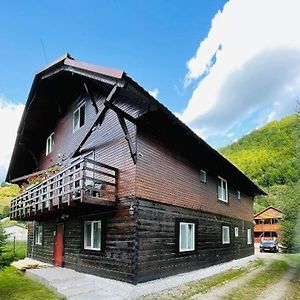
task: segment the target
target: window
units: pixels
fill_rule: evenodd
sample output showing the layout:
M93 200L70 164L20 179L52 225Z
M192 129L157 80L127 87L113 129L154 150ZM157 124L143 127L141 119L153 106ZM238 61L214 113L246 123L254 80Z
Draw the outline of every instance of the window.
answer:
M35 230L34 241L35 245L42 245L43 228L41 225L37 225L35 226Z
M54 144L54 133L53 133L47 138L46 143L46 155L50 154L53 150Z
M206 171L202 170L200 170L200 180L201 182L206 183L207 181Z
M252 244L252 230L251 229L247 229L247 243L248 245Z
M101 221L86 221L84 224L84 249L91 250L96 250L100 251L101 249Z
M73 132L75 132L84 125L85 121L85 103L84 103L77 109L76 109L73 115Z
M191 251L195 250L195 225L194 223L180 222L179 225L179 250L180 252Z
M222 226L222 244L230 244L230 231L229 226Z
M241 198L241 192L239 191L237 191L237 199L240 200Z
M220 177L218 177L218 199L225 202L228 202L228 194L227 181L224 179Z
M237 227L235 227L235 237L238 237L239 235L239 228Z

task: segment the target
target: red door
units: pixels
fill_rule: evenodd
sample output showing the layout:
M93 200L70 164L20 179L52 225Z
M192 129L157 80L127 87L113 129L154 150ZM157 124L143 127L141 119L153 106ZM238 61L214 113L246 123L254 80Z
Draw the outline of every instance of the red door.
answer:
M64 241L64 224L62 223L58 223L60 224L57 224L55 235L54 254L54 265L60 267L62 267L63 263L63 259Z

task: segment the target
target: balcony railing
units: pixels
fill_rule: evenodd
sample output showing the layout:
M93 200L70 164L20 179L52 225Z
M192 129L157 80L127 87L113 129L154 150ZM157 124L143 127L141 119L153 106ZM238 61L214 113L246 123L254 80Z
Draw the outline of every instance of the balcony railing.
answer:
M278 232L279 230L279 224L277 223L273 224L255 224L254 229L255 232Z
M36 215L47 211L51 211L77 203L87 203L97 205L115 205L117 196L117 187L118 169L90 159L85 158L76 161L58 173L31 187L11 201L10 215L11 219L29 219Z

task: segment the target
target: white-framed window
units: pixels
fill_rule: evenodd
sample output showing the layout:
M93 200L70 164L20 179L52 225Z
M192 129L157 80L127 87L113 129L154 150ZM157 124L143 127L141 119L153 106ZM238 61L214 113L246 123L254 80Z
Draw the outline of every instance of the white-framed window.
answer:
M238 189L237 194L237 199L240 200L241 198L241 193Z
M247 229L247 243L248 245L252 244L252 229Z
M235 234L235 237L238 237L239 235L239 228L237 227L236 226L234 230Z
M195 223L181 222L179 224L179 250L180 252L191 251L195 250Z
M83 103L74 111L73 116L73 133L75 132L85 124L85 103Z
M46 155L50 154L53 150L54 144L54 132L47 138L46 143Z
M201 182L206 183L207 181L206 171L202 170L200 170L200 180Z
M34 229L35 230L34 235L34 244L37 245L42 245L43 233L43 229L42 225L36 225Z
M100 251L101 249L101 221L85 221L84 224L84 249L91 250L95 250Z
M228 190L227 181L221 177L219 175L218 177L218 199L225 202L228 202Z
M229 226L222 226L222 244L230 244L230 230Z

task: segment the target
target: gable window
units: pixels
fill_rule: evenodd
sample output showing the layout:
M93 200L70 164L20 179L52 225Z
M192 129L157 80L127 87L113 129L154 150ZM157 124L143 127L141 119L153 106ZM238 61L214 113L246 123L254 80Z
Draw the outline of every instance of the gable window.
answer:
M43 229L44 228L40 225L36 225L35 227L34 242L35 245L42 245Z
M200 170L200 180L201 182L206 183L207 181L206 171L202 170Z
M239 228L237 227L235 227L235 237L238 237L239 235Z
M75 132L85 124L85 103L83 103L83 104L79 106L80 107L76 109L73 115L73 132Z
M237 191L237 199L240 200L241 198L241 192L239 191Z
M218 177L218 199L225 202L228 202L228 190L227 181L221 177Z
M230 244L230 230L229 226L222 226L222 244Z
M195 223L180 222L179 225L179 250L180 252L191 251L195 250Z
M247 229L247 243L248 245L252 244L252 230L251 229Z
M88 221L84 222L84 249L91 250L95 250L100 251L101 249L101 221Z
M50 154L53 150L54 146L54 133L53 133L47 138L46 143L46 155Z

